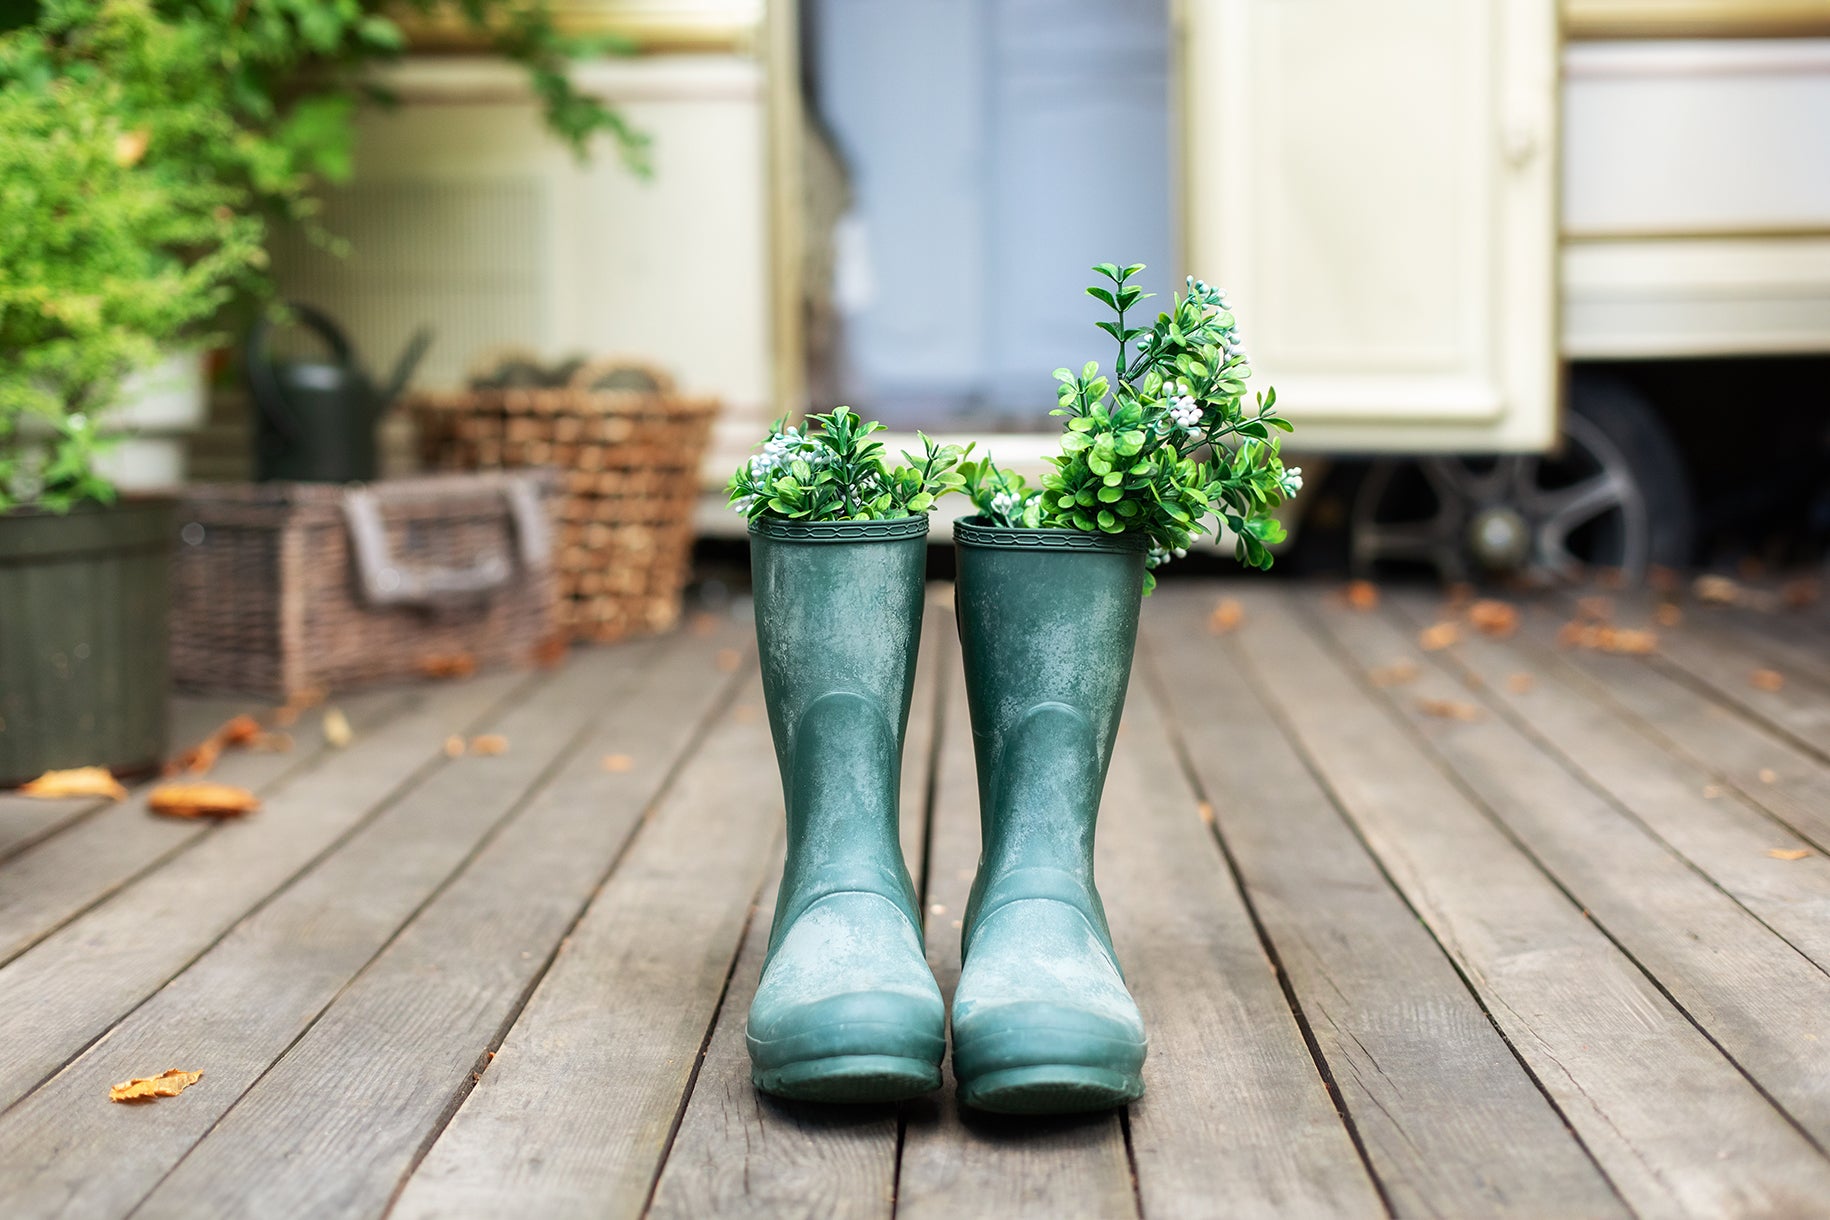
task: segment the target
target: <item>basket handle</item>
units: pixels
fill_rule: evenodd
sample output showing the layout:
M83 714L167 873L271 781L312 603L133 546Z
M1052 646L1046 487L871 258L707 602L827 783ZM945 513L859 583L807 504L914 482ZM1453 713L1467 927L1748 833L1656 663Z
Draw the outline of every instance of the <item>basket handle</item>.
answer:
M352 486L343 493L342 508L351 541L353 555L365 599L376 605L430 605L484 595L508 584L515 571L515 562L501 555L491 555L468 567L411 567L396 563L387 540L382 504L390 497L385 486ZM533 478L526 476L506 478L501 488L513 521L516 535L515 557L528 572L544 572L551 564L552 534Z

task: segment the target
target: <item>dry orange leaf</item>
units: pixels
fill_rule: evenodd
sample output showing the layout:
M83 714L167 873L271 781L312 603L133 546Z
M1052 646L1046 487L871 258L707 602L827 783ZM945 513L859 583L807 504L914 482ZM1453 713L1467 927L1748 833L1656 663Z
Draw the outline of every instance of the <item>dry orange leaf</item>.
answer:
M1380 593L1378 587L1368 580L1357 580L1348 584L1344 591L1344 597L1347 605L1355 610L1368 611L1375 609L1380 603Z
M1419 637L1419 644L1426 651L1438 651L1449 647L1460 641L1461 633L1459 625L1453 622L1445 621L1436 623L1420 632Z
M346 747L353 738L353 730L346 716L340 709L333 706L324 711L321 725L324 738L330 746L340 749Z
M1244 620L1243 606L1235 599L1227 598L1218 602L1210 614L1207 627L1211 633L1218 635L1230 632L1238 628Z
M260 801L247 789L218 783L195 782L162 785L152 790L148 798L148 808L153 813L180 818L241 816L259 809Z
M247 745L262 735L262 729L259 723L253 716L244 714L233 717L222 725L213 736L225 746L236 746Z
M1369 676L1375 685L1385 687L1406 684L1415 680L1420 674L1419 666L1415 663L1407 660L1400 660L1387 665L1376 667L1369 671Z
M1733 605L1742 599L1742 587L1733 579L1718 575L1703 575L1696 578L1692 587L1693 594L1701 602L1723 605Z
M461 652L427 655L417 660L416 669L422 676L435 679L454 679L472 676L476 672L477 664L475 657L470 652Z
M462 756L466 751L466 744L464 739L456 734L446 737L443 747L443 752L447 757L456 758Z
M1655 620L1662 626L1668 628L1675 628L1683 622L1683 614L1681 609L1677 604L1670 602L1663 602L1658 605L1654 613Z
M508 738L499 734L484 734L472 738L469 744L469 751L478 755L493 756L507 753L509 746Z
M1805 858L1812 854L1811 850L1804 848L1794 849L1770 849L1767 853L1770 857L1780 860L1793 861Z
M1204 801L1198 803L1197 809L1200 819L1205 823L1211 825L1215 822L1215 811L1211 803Z
M1749 676L1749 682L1756 689L1767 692L1776 692L1784 688L1786 680L1783 674L1771 669L1761 668L1753 671Z
M1532 674L1524 672L1510 674L1506 681L1506 686L1509 691L1516 694L1524 694L1530 692L1535 685L1535 679Z
M1418 709L1429 716L1466 722L1479 721L1483 715L1482 710L1473 705L1456 701L1431 698L1419 698L1417 702Z
M1624 655L1649 655L1657 650L1657 634L1646 629L1621 629L1594 623L1572 622L1566 624L1560 629L1557 639L1559 646L1573 647Z
M106 797L116 801L125 800L127 791L105 767L92 766L61 770L50 770L18 788L19 794L46 799L55 799L77 797Z
M1467 614L1469 623L1477 630L1484 634L1498 638L1506 638L1515 633L1520 616L1514 606L1498 600L1484 599L1474 602L1469 608Z
M533 659L536 665L542 668L557 668L564 660L569 650L569 640L563 632L554 632L541 641L534 650Z
M741 662L741 652L735 648L725 648L719 650L715 655L715 664L718 669L725 672L733 672L738 668Z
M623 754L610 754L602 757L601 764L604 771L615 773L627 772L633 768L633 761L631 757Z
M133 1079L111 1086L109 1093L110 1100L119 1103L149 1102L161 1097L176 1096L201 1079L203 1072L172 1069L154 1077Z
M1577 621L1605 622L1610 621L1614 614L1614 604L1613 599L1601 596L1587 596L1579 599L1577 603Z

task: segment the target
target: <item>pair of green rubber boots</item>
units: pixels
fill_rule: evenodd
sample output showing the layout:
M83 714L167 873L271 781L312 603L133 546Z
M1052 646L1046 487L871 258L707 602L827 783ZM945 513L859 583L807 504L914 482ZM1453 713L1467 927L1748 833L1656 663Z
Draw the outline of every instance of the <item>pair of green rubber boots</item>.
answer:
M955 1071L964 1105L1004 1113L1060 1113L1107 1108L1141 1096L1146 1041L1139 1012L1122 978L1092 874L1096 814L1131 668L1144 575L1142 539L958 523L956 606L978 770L983 848L962 932L963 967L951 1011ZM781 1097L831 1102L888 1101L918 1096L939 1087L946 1042L946 1006L925 958L917 898L897 835L901 758L922 621L927 517L814 524L759 518L751 527L755 607L765 693L785 793L788 851L765 965L746 1033L756 1087Z

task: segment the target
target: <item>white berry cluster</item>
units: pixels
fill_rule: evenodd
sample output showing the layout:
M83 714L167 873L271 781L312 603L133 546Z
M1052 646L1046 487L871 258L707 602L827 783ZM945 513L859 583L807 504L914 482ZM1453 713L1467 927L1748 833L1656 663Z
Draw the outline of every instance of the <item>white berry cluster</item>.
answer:
M1170 417L1177 427L1184 431L1192 431L1198 428L1203 418L1203 407L1193 396L1190 386L1185 381L1176 383L1170 387L1171 393L1166 402Z
M1155 569L1167 564L1173 559L1185 558L1187 551L1187 547L1165 548L1152 545L1147 554L1146 563L1146 569Z
M814 438L804 434L797 427L789 426L769 437L764 443L761 451L750 458L748 464L749 475L758 485L766 487L780 473L788 469L796 459L803 460L816 470L830 463L834 456L831 450ZM732 501L738 512L747 512L756 499L752 495ZM869 493L873 494L881 488L871 488Z

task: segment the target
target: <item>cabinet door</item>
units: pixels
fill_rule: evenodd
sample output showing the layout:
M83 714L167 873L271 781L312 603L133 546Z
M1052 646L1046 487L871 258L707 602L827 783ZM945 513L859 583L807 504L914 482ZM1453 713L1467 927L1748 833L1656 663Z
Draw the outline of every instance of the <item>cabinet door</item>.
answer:
M1304 449L1542 449L1554 440L1560 383L1555 342L1557 23L1555 0L1186 0L1180 10L1188 266L1231 291L1261 383L1276 385Z

